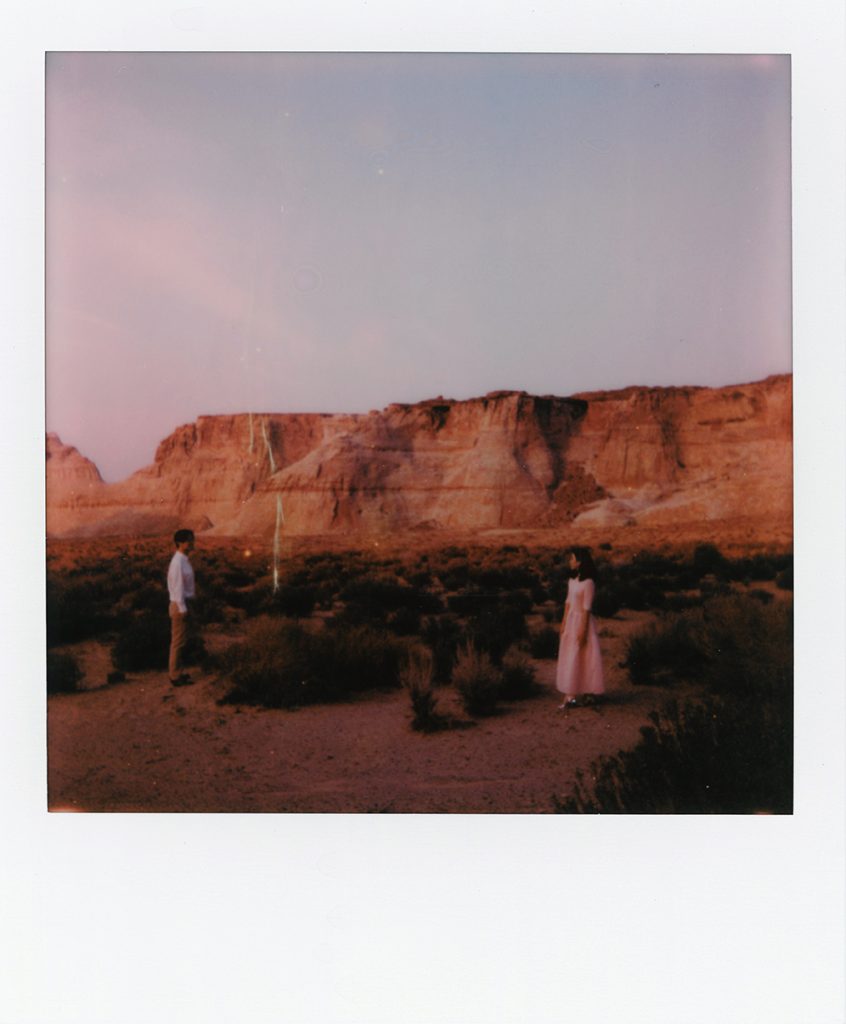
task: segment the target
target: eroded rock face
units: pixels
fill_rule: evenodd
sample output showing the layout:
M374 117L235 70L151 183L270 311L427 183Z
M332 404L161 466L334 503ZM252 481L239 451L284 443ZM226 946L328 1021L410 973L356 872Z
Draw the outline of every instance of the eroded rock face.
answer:
M416 530L458 531L555 528L570 524L612 531L632 525L716 524L755 515L763 527L789 531L791 518L792 377L782 376L755 383L725 388L635 388L563 398L504 391L465 401L437 399L361 415L255 414L204 417L178 429L160 444L153 464L118 484L103 484L92 464L54 438L53 443L92 469L96 479L69 455L56 460L48 445L48 532L64 535L161 532L182 524L224 535L270 535L279 519L289 535L338 534L367 535ZM75 472L81 485L66 486Z

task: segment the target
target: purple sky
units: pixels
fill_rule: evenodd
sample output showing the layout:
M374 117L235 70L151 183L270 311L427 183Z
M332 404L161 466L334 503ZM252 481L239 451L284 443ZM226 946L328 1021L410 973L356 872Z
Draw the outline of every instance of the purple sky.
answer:
M157 443L176 426L203 414L245 411L361 411L439 395L463 398L502 388L561 394L639 384L730 384L791 370L789 59L769 56L393 55L55 52L47 57L47 426L95 461L106 479L119 479L151 461Z

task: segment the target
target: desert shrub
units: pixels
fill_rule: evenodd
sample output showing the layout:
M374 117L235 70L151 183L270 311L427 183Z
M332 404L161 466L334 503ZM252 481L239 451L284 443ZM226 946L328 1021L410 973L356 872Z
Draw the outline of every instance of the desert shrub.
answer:
M48 647L77 642L97 636L119 624L119 618L114 609L114 602L104 597L102 590L87 581L68 583L48 579L46 589L46 638Z
M227 604L231 607L243 609L249 617L266 612L272 598L272 581L270 577L264 577L250 587L238 589L233 589L227 592L226 597Z
M230 703L252 704L272 708L288 708L324 701L343 700L361 691L398 686L401 661L405 648L400 641L383 632L365 627L340 626L315 633L294 622L263 618L253 623L245 641L230 647L222 659L222 669L230 676L232 687L223 701Z
M559 565L550 569L547 575L546 589L547 599L555 601L557 603L563 603L567 592L569 580L571 576L569 568L563 565Z
M595 594L592 609L594 615L601 618L613 618L620 610L622 605L618 589L611 587L604 587L597 589Z
M502 674L494 665L488 654L475 648L472 644L468 643L461 647L458 652L452 674L452 681L468 714L480 717L495 713L502 682Z
M715 693L764 693L774 686L784 691L792 678L792 608L786 601L766 605L748 596L736 595L709 600L700 608L669 616L663 621L633 635L629 642L626 660L632 682L660 684L684 679L702 682Z
M76 660L72 655L53 651L47 651L46 672L47 694L76 692L82 677L82 673Z
M793 590L793 565L791 564L776 575L776 584L779 589L791 591Z
M469 619L466 633L476 648L489 654L494 664L499 665L505 652L513 643L524 638L527 634L525 617L520 610L506 604L502 604L484 610Z
M502 603L506 606L513 609L523 616L531 612L535 604L535 600L532 592L525 590L513 590L502 595Z
M631 681L635 685L664 685L686 679L695 679L700 677L706 660L705 641L702 631L701 618L682 614L671 617L659 624L653 624L636 633L630 638L627 646L626 663Z
M792 567L792 554L759 554L729 561L726 575L731 579L760 582L775 580L780 572Z
M384 612L396 611L401 608L412 608L419 613L432 614L442 610L442 604L437 596L419 588L391 579L375 577L365 577L347 584L340 593L341 599L349 603Z
M203 624L219 623L227 620L227 610L220 598L204 596L196 605L195 612L198 621ZM158 604L161 605L161 599Z
M387 625L391 631L401 636L410 636L418 633L420 629L421 616L419 612L415 609L405 607L400 609L388 616Z
M701 678L712 692L740 697L751 695L756 699L770 700L774 695L781 699L787 694L792 694L793 662L793 605L785 601L763 605L757 600L741 596L732 596L707 602L701 611L706 642L706 658Z
M423 624L420 633L422 641L429 646L432 651L434 662L434 681L439 682L448 682L451 676L458 646L464 637L463 631L454 617L447 615L426 618Z
M631 571L639 576L663 576L672 577L676 575L678 568L678 564L676 560L669 556L654 552L642 551L636 554L630 563Z
M692 564L695 571L701 575L712 574L718 576L725 573L728 567L728 563L717 547L711 543L704 543L697 546L693 553Z
M170 621L166 612L146 611L135 617L120 633L112 648L112 661L115 668L122 671L162 670L167 667L170 642ZM205 658L205 648L201 636L195 631L189 631L188 640L182 654L183 665L197 664Z
M228 589L238 589L247 587L254 584L261 571L257 568L230 568L222 574L222 586Z
M692 608L701 607L702 603L702 596L697 592L693 594L675 593L667 595L662 609L667 612L681 612Z
M140 586L129 594L129 603L132 611L140 611L161 610L167 602L167 596L163 584L156 585L148 582Z
M534 668L528 655L517 647L511 647L506 651L502 661L502 678L500 694L503 700L521 700L536 696L540 691Z
M407 659L400 671L400 682L409 694L413 715L411 725L414 730L429 733L441 730L448 726L448 719L437 710L437 699L433 691L433 679L434 661L430 650L425 647L415 647L409 650Z
M531 591L538 584L538 577L534 571L523 566L506 565L502 564L495 566L489 566L471 570L470 577L473 582L483 589L506 591L521 589Z
M445 589L449 591L459 590L467 586L470 578L470 567L464 555L452 559L437 569L437 574Z
M559 631L551 627L546 627L530 635L529 641L531 656L538 659L548 659L557 658L559 649L560 637Z
M447 598L447 609L454 614L464 616L476 614L496 605L500 602L500 594L488 592L481 592L475 589L457 594L450 594Z
M745 813L760 811L789 814L792 809L793 750L792 745L792 707L789 701L766 701L747 697L727 699L712 697L702 702L670 703L664 711L651 713L652 726L641 729L642 739L635 748L612 757L603 757L590 768L594 783L588 786L580 774L574 795L564 801L553 799L558 811L568 813Z
M377 629L386 629L388 616L385 610L374 605L355 602L347 602L338 610L334 613L333 624L354 627L366 626Z
M316 597L314 588L307 585L284 584L279 586L272 596L269 610L284 615L294 617L306 617L310 616L314 608Z
M418 570L407 573L406 579L412 586L420 588L428 588L432 583L432 573L428 570Z
M747 596L752 599L758 600L763 604L770 604L774 599L772 592L757 588L755 588L748 591Z
M610 581L602 586L602 591L605 596L605 600L618 601L619 607L637 611L646 610L649 606L649 599L642 586L638 582L622 579L618 581ZM597 587L597 596L600 591Z
M726 596L732 593L730 584L723 580L719 580L710 575L703 578L700 582L699 590L701 595L704 600L708 600L720 597Z

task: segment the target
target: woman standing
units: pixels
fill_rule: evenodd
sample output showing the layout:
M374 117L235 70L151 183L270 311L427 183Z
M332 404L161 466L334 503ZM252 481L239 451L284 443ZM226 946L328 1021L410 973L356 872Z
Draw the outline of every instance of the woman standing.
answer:
M556 677L556 688L564 694L564 702L558 709L564 709L577 703L576 697L585 694L603 694L604 688L601 655L596 627L591 610L595 592L596 571L590 552L585 548L572 548L568 562L572 573L569 582L562 623Z

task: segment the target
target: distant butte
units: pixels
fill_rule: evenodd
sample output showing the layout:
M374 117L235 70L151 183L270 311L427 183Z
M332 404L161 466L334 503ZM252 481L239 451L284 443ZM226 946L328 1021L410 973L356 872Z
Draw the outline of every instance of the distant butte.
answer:
M165 533L182 524L220 536L270 537L275 527L280 498L286 535L295 536L332 535L339 539L402 534L408 531L495 537L511 531L611 539L645 530L652 538L718 540L789 545L792 537L792 376L786 375L730 387L629 387L619 391L583 393L567 398L500 390L466 401L438 398L362 414L247 414L204 417L180 427L160 443L153 463L120 483L104 484L95 466L54 434L47 435L47 531L53 537L136 536Z

